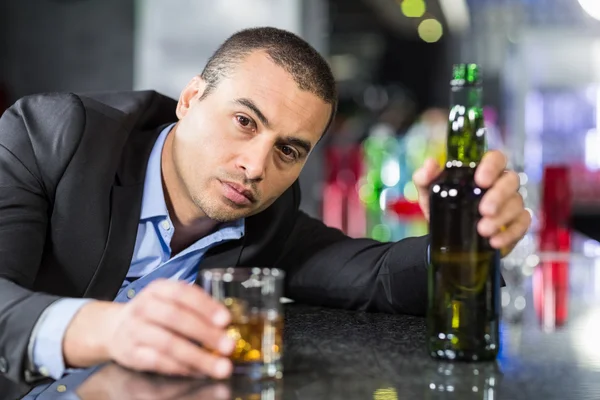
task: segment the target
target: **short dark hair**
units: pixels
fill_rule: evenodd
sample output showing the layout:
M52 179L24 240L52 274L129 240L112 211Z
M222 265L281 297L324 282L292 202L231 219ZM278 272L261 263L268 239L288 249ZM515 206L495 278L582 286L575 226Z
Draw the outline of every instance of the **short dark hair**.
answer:
M209 59L201 75L207 85L202 95L203 99L215 88L222 79L228 76L235 67L254 51L265 51L269 58L277 65L281 67L291 75L300 89L314 94L332 106L332 111L324 133L327 131L333 120L337 107L337 93L335 80L332 72L326 60L308 43L293 33L281 29L270 27L258 27L238 31L226 40Z

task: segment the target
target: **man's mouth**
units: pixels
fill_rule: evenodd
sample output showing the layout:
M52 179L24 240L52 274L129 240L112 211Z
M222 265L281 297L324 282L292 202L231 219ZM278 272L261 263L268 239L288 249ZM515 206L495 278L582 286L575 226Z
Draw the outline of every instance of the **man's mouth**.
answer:
M248 188L243 185L234 182L228 181L220 181L222 185L223 189L223 195L229 200L235 204L242 206L249 205L255 202L255 197L251 189Z

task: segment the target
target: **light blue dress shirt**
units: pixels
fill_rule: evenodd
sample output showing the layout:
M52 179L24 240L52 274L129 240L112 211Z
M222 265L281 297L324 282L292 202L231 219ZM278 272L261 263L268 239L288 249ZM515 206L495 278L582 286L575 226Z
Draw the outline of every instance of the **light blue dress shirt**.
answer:
M163 191L161 175L161 154L167 136L173 125L170 125L161 132L150 155L146 173L140 218L135 246L130 268L114 301L124 303L133 298L150 283L159 278L166 278L194 283L198 273L198 265L205 254L211 247L226 241L239 239L244 235L245 229L244 219L221 225L214 233L202 238L172 258L170 244L174 232L173 225L168 213ZM59 380L66 373L62 352L62 341L68 325L79 309L92 299L76 299L66 298L56 302L45 310L35 327L30 344L30 353L34 366L41 374ZM29 394L41 393L48 385L43 388L37 388Z

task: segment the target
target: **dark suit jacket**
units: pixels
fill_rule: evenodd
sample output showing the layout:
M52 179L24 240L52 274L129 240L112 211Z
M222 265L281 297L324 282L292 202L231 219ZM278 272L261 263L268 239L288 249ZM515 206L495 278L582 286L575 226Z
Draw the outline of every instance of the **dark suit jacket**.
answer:
M7 110L0 120L0 372L14 382L27 385L34 379L26 372L27 348L32 329L43 310L60 297L84 297L113 300L130 266L139 219L146 166L155 139L165 124L175 121L175 101L152 91L87 95L49 94L26 97ZM305 303L351 309L424 314L426 302L426 237L406 239L397 243L386 244L366 239L352 239L299 211L300 191L297 181L268 210L246 219L246 235L241 239L215 247L200 263L200 268L219 266L277 266L287 271L286 296Z

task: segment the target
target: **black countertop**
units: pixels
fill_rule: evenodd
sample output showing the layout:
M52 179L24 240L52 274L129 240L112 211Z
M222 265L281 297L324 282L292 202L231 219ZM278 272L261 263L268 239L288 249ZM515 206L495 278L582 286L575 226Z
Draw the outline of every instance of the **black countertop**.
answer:
M223 381L180 380L131 372L111 364L69 376L46 389L37 399L63 398L68 399L251 399L272 400L279 399L342 400L365 399L384 400L407 399L600 399L600 259L574 253L557 263L548 263L543 256L530 256L519 265L504 264L508 287L503 295L504 319L501 325L501 348L497 363L446 363L431 359L425 351L425 320L419 317L343 311L289 304L285 306L284 377L278 381L254 383L238 379ZM533 273L534 269L553 268L568 265L568 315L565 324L557 327L547 316L541 324L538 316L542 306L534 307L533 294L539 292L543 276ZM553 309L551 291L546 290L545 307ZM600 244L595 247L585 250L600 256Z

